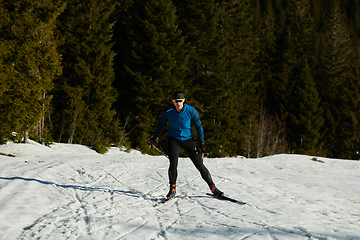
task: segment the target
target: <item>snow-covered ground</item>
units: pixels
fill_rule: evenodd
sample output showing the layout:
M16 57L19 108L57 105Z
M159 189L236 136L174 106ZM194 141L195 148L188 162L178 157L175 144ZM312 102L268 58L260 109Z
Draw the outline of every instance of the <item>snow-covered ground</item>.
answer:
M16 158L0 155L0 239L132 239L276 239L280 240L297 239L360 239L360 162L334 159L320 158L324 163L312 161L310 156L283 154L259 159L229 158L205 159L205 164L210 171L217 186L229 196L247 202L244 206L229 202L217 200L206 195L207 186L189 159L185 158L179 160L179 174L177 186L180 197L175 199L164 205L158 203L168 191L168 179L167 175L168 161L165 157L144 155L136 151L128 153L112 147L106 155L100 155L87 147L78 145L56 144L49 148L33 142L29 144L14 144L0 145L0 153L15 154Z

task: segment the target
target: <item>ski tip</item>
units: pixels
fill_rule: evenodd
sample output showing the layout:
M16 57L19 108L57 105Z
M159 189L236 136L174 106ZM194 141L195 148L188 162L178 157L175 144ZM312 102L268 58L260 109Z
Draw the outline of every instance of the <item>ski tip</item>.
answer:
M171 198L167 198L161 202L163 203L161 204L165 204L171 200L175 198L179 198L181 196L179 195L174 196L176 197Z
M220 200L225 200L230 201L234 203L241 204L239 205L243 205L247 204L246 202L235 200L237 199L234 199L224 196L222 198L218 198L216 197L211 193L207 193L205 194L211 196Z

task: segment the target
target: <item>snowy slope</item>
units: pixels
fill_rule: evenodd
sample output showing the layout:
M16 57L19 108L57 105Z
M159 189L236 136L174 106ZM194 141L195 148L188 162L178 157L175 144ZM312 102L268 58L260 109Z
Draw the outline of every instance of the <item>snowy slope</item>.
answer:
M78 145L56 144L50 148L32 142L31 144L14 144L0 145L0 153L15 154L16 158L0 155L0 239L141 239L297 239L360 239L360 162L321 158L324 163L311 161L312 157L308 156L283 154L259 159L231 158L205 159L205 164L210 171L217 186L231 197L249 202L244 206L218 200L205 195L208 190L206 185L188 158L179 160L178 193L182 196L164 205L158 203L168 191L168 179L167 175L168 161L165 157L144 155L136 151L129 153L113 148L105 155L100 155L87 147Z

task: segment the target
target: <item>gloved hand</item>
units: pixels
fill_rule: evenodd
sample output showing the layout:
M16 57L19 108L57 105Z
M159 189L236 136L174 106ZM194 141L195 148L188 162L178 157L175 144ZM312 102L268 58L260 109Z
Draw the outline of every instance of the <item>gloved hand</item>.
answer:
M202 154L206 154L206 150L205 141L201 141L200 146L200 147Z
M148 142L147 142L150 147L155 147L155 143L156 139L157 138L153 137L149 139Z

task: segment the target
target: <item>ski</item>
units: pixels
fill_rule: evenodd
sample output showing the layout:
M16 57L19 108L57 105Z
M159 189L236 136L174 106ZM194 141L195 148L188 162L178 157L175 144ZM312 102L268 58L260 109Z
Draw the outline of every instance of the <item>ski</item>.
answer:
M161 201L162 204L166 204L167 203L171 200L175 198L181 197L179 196L181 195L178 195L172 198L166 198Z
M218 198L216 197L211 193L207 193L207 195L211 196L217 199L222 200L230 201L234 203L241 204L239 205L244 205L247 203L242 201L241 201L231 198L224 196L222 198Z

